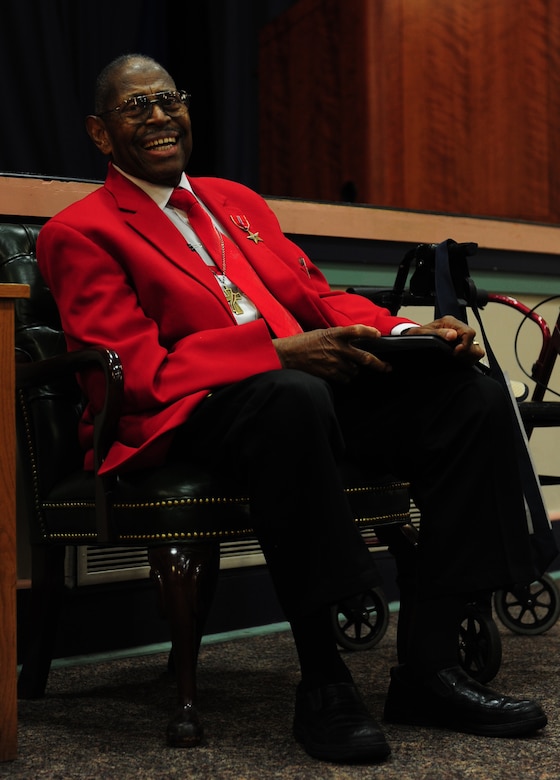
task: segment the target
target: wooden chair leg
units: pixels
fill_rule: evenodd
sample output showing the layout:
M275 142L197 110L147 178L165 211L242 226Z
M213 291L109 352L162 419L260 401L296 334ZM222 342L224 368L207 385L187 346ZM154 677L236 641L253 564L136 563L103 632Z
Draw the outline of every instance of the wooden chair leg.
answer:
M64 562L65 548L61 546L54 547L32 546L32 579L30 613L26 623L28 627L27 646L24 652L21 670L18 681L18 698L23 699L31 699L40 698L44 695L48 679L52 658L64 585Z
M203 630L215 591L219 567L219 543L214 541L149 548L148 553L152 576L159 587L164 611L170 623L174 665L176 674L178 693L178 709L167 726L167 743L175 747L193 747L202 741L203 730L197 711L196 667Z

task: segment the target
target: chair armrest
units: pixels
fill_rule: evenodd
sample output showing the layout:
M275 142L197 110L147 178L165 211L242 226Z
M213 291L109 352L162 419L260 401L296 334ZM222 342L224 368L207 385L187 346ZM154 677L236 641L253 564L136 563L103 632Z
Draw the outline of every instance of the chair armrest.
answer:
M402 307L410 306L423 307L435 305L435 293L421 295L413 293L408 289L400 291L400 292L393 288L387 288L367 286L355 286L346 289L347 292L360 295L367 298L377 305L388 309L393 316L397 316ZM486 290L480 289L476 289L476 305L480 308L484 308L487 304L489 300L489 294ZM465 305L472 305L466 300L461 302Z
M121 410L123 393L123 370L118 354L113 350L102 347L92 347L37 361L29 361L25 353L16 350L16 388L43 386L62 378L74 375L87 368L98 367L103 373L106 391L103 406L94 421L94 437L95 469L99 468L113 439Z
M122 365L118 354L113 350L102 347L93 347L66 353L47 359L31 361L28 355L21 350L16 350L16 388L28 388L49 385L67 377L73 377L86 369L97 368L101 370L104 378L105 394L102 408L94 418L94 450L95 496L98 537L100 541L110 541L112 533L109 495L115 478L111 476L107 477L99 477L98 471L104 460L108 450L114 440L122 405L124 383Z
M393 288L389 288L361 285L347 288L346 292L359 295L365 297L375 304L384 308L388 309L393 316L397 316L399 310L403 302L403 295L395 292Z

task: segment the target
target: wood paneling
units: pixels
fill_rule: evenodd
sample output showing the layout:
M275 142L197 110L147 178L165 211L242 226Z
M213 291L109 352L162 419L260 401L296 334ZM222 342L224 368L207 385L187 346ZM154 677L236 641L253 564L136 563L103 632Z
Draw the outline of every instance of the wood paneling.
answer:
M560 221L558 141L560 130L560 0L472 0L452 3L447 0L302 0L261 32L259 65L261 149L260 157L261 191L269 194L325 200L351 199L354 188L356 201L381 206L548 222Z

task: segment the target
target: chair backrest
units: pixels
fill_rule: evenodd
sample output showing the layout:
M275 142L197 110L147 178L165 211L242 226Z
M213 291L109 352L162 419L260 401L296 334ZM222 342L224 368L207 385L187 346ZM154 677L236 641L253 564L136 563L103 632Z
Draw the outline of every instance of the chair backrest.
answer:
M21 283L30 285L30 298L15 301L15 327L16 349L33 360L54 356L66 351L65 341L60 322L58 311L52 296L39 271L35 252L36 242L41 226L34 224L0 223L0 282L5 283Z
M30 501L35 494L44 495L57 481L82 467L83 455L78 442L77 428L83 405L83 399L75 378L71 378L38 388L19 390L16 406L18 419L17 432L18 454L24 496ZM31 361L58 356L66 352L66 344L55 302L39 271L35 253L36 241L41 226L36 224L0 223L0 283L24 283L30 286L30 298L15 301L15 342L17 362Z

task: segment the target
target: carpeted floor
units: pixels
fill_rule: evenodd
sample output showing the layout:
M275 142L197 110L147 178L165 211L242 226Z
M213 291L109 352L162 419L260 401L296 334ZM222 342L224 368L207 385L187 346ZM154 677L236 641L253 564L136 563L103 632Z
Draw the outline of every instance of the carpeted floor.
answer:
M313 761L291 738L294 687L297 680L297 662L289 633L280 632L208 644L202 648L199 666L200 702L206 730L206 744L193 750L173 750L165 746L164 733L167 717L174 700L174 685L165 672L165 653L53 669L44 700L19 703L19 756L17 761L0 765L0 777L69 780L197 778L213 780L310 780L378 778L385 780L543 780L560 779L560 622L547 633L536 637L519 636L500 625L503 647L503 664L492 686L508 693L530 695L542 701L549 716L549 726L536 737L511 740L486 739L437 730L385 726L393 753L385 763L369 766L341 766ZM391 664L395 662L394 646L396 618L392 616L387 634L375 649L344 655L372 711L380 718Z

